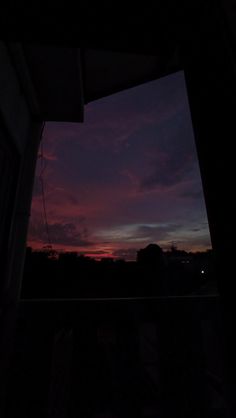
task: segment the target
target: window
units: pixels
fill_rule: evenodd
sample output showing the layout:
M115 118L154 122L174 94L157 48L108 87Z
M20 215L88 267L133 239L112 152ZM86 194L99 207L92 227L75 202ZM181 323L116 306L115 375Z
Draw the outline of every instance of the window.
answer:
M23 295L29 295L32 290L35 295L66 296L143 296L165 294L187 294L195 292L216 292L213 273L211 244L206 213L183 72L179 72L88 104L85 110L85 120L84 124L46 123L42 145L39 154L28 240L28 245L33 251L29 250L26 265ZM38 277L33 284L31 277L33 267ZM44 283L42 277L52 277ZM159 246L163 254L158 256ZM45 274L44 269L48 269L49 274Z

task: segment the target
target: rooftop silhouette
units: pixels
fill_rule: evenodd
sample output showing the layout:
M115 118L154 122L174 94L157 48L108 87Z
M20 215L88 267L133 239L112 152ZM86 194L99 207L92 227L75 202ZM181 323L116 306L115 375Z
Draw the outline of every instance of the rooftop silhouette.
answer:
M200 253L188 253L177 249L164 252L157 244L151 244L137 252L137 262L130 262L120 259L105 258L99 261L89 257L79 255L75 252L71 252L58 254L54 251L33 251L29 247L27 251L21 297L26 298L55 297L112 297L178 295L190 294L201 290L207 292L207 286L213 285L212 289L217 293L217 287L214 277L214 265L212 251Z

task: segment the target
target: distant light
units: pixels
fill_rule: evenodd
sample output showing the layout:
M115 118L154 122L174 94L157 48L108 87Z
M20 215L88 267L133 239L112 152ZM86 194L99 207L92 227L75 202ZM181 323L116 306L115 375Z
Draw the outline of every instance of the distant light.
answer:
M206 272L203 270L201 270L201 274L204 274Z

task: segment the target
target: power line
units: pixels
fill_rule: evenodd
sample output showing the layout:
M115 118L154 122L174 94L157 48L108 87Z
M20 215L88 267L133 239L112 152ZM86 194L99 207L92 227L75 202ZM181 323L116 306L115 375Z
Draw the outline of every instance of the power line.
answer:
M41 192L43 209L43 213L45 229L47 237L48 244L51 248L52 247L49 229L46 206L45 190L44 181L44 173L47 165L46 161L44 157L43 138L43 133L45 125L45 123L44 122L42 129L41 137L40 150L41 166L41 170L39 175L39 179L41 184Z

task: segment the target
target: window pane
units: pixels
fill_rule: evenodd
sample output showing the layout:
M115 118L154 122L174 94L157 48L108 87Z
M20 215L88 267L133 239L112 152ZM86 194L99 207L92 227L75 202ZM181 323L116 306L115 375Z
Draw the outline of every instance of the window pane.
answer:
M179 72L169 76L90 103L85 108L85 120L84 124L46 123L42 147L39 154L28 240L28 244L35 252L29 254L26 269L25 296L27 286L31 287L31 262L40 277L37 281L43 286L42 276L51 277L51 282L47 279L42 295L61 296L141 296L171 294L183 294L195 292L212 293L216 292L213 273L211 244L197 156L183 72ZM48 268L51 275L45 273Z

